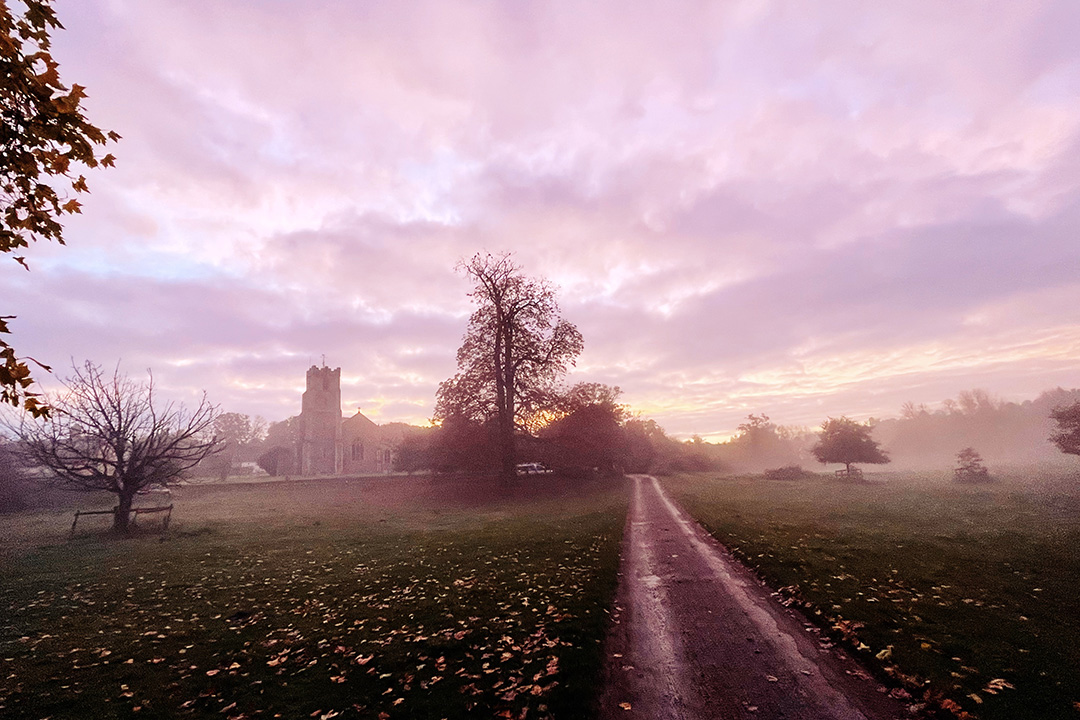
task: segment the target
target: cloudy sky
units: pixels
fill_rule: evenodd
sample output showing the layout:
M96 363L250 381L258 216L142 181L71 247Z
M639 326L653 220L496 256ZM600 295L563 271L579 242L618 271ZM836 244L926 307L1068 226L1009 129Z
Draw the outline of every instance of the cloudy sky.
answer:
M724 437L751 411L782 423L815 426L827 415L890 416L907 400L932 404L976 386L1008 400L1023 400L1053 386L1080 386L1080 4L1072 0L909 2L619 2L264 0L57 0L63 24L53 46L64 81L86 85L90 120L122 135L115 169L91 172L83 214L66 223L67 246L38 245L28 254L29 274L8 260L0 268L0 292L19 352L63 368L87 358L138 374L151 367L160 386L183 400L204 388L222 408L279 420L298 411L305 369L316 361L342 367L344 411L360 408L375 421L424 422L432 413L436 386L454 372L454 355L471 309L456 261L482 251L512 251L527 272L557 283L564 316L580 328L587 344L572 378L620 385L626 401L678 436Z

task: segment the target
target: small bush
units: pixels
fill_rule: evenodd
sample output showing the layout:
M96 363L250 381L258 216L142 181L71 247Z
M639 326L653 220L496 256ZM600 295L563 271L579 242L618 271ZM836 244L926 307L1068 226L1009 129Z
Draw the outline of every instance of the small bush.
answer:
M957 456L958 467L954 469L954 478L957 482L966 483L983 483L991 481L988 470L982 463L982 459L979 453L972 448L968 447L960 451Z
M798 465L790 465L782 467L764 470L764 476L766 480L776 480L793 481L812 477L813 473L809 472Z

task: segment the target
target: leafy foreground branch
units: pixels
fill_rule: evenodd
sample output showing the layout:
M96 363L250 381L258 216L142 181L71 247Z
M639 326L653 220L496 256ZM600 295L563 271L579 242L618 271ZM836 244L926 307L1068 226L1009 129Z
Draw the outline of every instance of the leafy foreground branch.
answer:
M110 154L98 157L97 147L119 139L119 134L100 130L85 118L81 104L87 93L81 85L64 86L51 53L49 32L62 28L48 0L22 0L23 15L13 14L8 4L0 1L0 253L21 252L31 241L52 240L64 244L61 216L81 212L81 203L66 192L89 193L86 178L75 169L79 167L113 166L115 158ZM33 381L28 363L17 357L14 348L0 336L0 403L22 406L35 417L48 416L48 408L30 388ZM9 333L7 322L12 316L0 317L0 335ZM26 258L17 254L12 258L26 268Z

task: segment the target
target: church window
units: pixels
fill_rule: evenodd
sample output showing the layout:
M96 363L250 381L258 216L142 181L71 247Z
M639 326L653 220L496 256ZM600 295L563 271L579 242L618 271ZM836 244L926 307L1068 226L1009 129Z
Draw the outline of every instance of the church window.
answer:
M355 441L352 446L352 460L364 460L364 449L363 444L359 441Z

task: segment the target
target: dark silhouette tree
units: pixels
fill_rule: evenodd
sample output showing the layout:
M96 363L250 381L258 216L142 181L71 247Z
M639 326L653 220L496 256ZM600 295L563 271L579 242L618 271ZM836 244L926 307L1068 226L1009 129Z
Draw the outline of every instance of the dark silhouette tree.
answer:
M139 491L156 487L167 487L208 456L220 450L222 445L212 434L217 409L204 397L192 412L174 403L156 403L152 374L147 382L138 383L121 374L117 367L110 378L96 365L88 361L63 383L65 391L47 398L55 412L48 422L22 420L14 430L22 442L21 449L28 462L43 469L61 487L82 491L114 493L117 497L113 526L116 531L127 532L133 500Z
M822 430L819 435L819 441L811 450L815 457L824 464L833 463L845 463L847 473L851 473L851 465L855 463L884 464L890 461L888 456L871 437L872 428L843 416L839 418L828 418L822 426Z
M640 417L628 419L624 424L624 430L626 442L626 457L623 468L628 472L635 473L644 473L652 471L666 450L672 443L663 430L654 420Z
M442 418L432 437L428 457L428 464L435 471L441 473L468 472L490 472L496 469L497 456L492 450L494 446L494 422L474 420L457 414Z
M527 278L508 253L497 256L479 254L459 266L475 284L470 295L478 307L471 317L463 342L457 353L458 373L441 384L437 393L435 419L438 423L450 417L493 425L499 472L507 479L514 478L516 460L515 433L535 431L542 425L547 414L558 406L558 383L583 349L583 339L576 327L560 317L554 289L546 280Z
M1080 401L1056 408L1050 412L1050 418L1056 422L1057 427L1050 439L1063 453L1080 455Z
M627 409L616 402L622 391L617 387L594 383L579 383L565 393L559 403L560 416L544 427L539 434L546 443L544 456L551 465L564 472L586 474L595 471L605 475L617 474L621 471L628 452L627 440L622 425L627 415Z
M50 49L50 30L62 29L49 0L22 0L24 10L21 16L13 14L8 4L0 1L0 252L13 253L29 246L29 241L52 240L64 244L63 229L59 221L63 215L81 212L79 201L57 186L67 186L75 193L89 192L85 177L77 171L78 167L112 166L115 158L110 154L97 157L95 147L120 139L116 132L104 132L87 121L80 103L86 95L83 87L73 83L69 88L62 83ZM0 402L23 407L35 417L48 416L48 407L42 403L40 394L30 391L33 380L28 363L17 357L14 347L0 338ZM8 334L10 316L0 317L0 334ZM15 255L14 260L26 268L25 256Z

